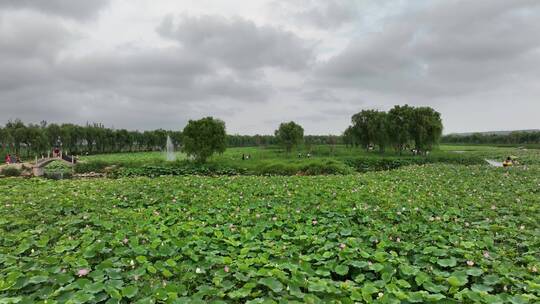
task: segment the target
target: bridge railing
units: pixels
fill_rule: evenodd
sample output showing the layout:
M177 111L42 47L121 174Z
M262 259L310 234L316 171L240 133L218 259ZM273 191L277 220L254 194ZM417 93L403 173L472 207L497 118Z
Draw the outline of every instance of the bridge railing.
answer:
M64 155L66 154L61 154L61 158L65 161L69 162L73 164L77 163L76 162L76 158L74 156Z
M73 156L71 156L64 154L60 154L62 155L50 157L38 159L36 159L35 164L34 166L39 167L45 166L49 163L56 160L62 160L69 163L73 165L77 163L77 159Z

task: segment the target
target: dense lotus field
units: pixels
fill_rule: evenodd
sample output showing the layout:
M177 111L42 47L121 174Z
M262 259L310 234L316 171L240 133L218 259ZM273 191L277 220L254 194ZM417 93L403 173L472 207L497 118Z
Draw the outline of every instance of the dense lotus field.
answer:
M540 299L540 167L503 169L475 166L428 165L408 167L393 171L344 176L290 177L177 177L74 180L54 181L39 179L0 179L0 303L370 303L538 303Z

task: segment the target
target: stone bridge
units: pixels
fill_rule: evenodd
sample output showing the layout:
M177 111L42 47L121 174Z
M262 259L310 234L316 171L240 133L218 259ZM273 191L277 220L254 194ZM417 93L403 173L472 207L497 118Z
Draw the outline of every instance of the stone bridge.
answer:
M76 163L76 159L72 156L64 155L62 155L57 157L53 157L43 158L36 161L32 168L32 172L34 176L43 176L44 174L44 168L49 164L54 161L61 161L65 163L70 166L74 166Z

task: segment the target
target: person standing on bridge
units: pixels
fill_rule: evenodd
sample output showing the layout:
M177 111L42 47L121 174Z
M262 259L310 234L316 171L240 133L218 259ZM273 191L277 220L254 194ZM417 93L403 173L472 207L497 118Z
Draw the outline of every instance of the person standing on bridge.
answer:
M58 136L55 144L53 150L53 157L60 157L62 144L60 137L61 136Z

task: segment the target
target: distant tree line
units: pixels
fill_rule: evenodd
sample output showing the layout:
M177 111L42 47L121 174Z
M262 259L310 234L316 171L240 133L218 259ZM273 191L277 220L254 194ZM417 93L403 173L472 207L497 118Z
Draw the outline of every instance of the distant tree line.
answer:
M42 122L38 124L25 124L20 120L9 121L5 126L0 127L0 150L11 153L19 154L27 157L37 155L46 154L57 144L57 140L60 138L63 150L71 154L94 153L104 153L138 151L150 151L161 150L165 145L168 134L177 146L181 141L181 132L175 131L168 131L161 129L150 131L129 131L125 129L116 129L106 128L101 124L88 124L84 126L72 124L58 124Z
M62 148L66 153L79 155L86 154L145 151L159 151L165 147L168 134L177 148L181 146L184 140L182 131L175 131L160 129L149 131L132 131L124 129L117 129L107 128L102 124L97 123L87 124L83 126L74 124L56 124L43 121L38 124L25 124L20 119L10 121L0 128L0 152L17 154L27 158L46 154L55 146L59 137L62 143ZM228 147L267 146L272 146L280 144L280 139L273 135L226 135L225 142ZM331 144L339 144L344 142L340 136L326 135L308 135L303 137L305 145Z
M369 150L376 146L383 153L387 147L392 147L400 153L411 146L420 153L431 150L441 137L443 127L439 113L429 107L413 107L406 105L396 106L387 112L374 110L364 110L352 116L352 125L347 128L342 136L326 135L304 135L304 129L293 121L280 124L274 135L227 135L225 131L225 122L209 117L198 120L190 120L182 132L160 129L149 131L135 131L107 128L97 123L83 125L48 123L44 121L38 124L24 124L20 119L9 121L4 127L0 126L0 151L27 157L46 155L61 141L62 148L66 153L78 155L83 154L147 151L159 151L165 147L167 136L171 137L173 143L177 148L181 146L183 150L197 160L203 162L214 153L222 153L225 147L264 146L282 145L288 153L295 147L304 144L309 150L312 145L328 145L345 144L351 146L359 146ZM514 141L526 142L538 141L538 134L509 134ZM452 142L453 137L447 137L448 142Z
M443 127L440 113L429 107L414 107L407 105L401 106L397 105L387 112L375 110L364 110L352 116L352 125L347 128L343 134L343 140L346 145L351 146L359 146L369 150L377 146L380 152L384 152L387 147L392 147L401 154L405 149L413 149L419 153L424 153L432 149L434 145L438 143L442 134Z
M227 135L227 142L229 147L242 147L265 146L272 146L280 144L280 139L274 135L241 135L235 134L233 135ZM304 135L303 140L304 145L315 145L338 144L343 144L343 137L335 135Z
M489 133L475 133L468 135L451 134L442 137L441 142L448 143L477 144L540 144L540 131L516 131L505 134Z

